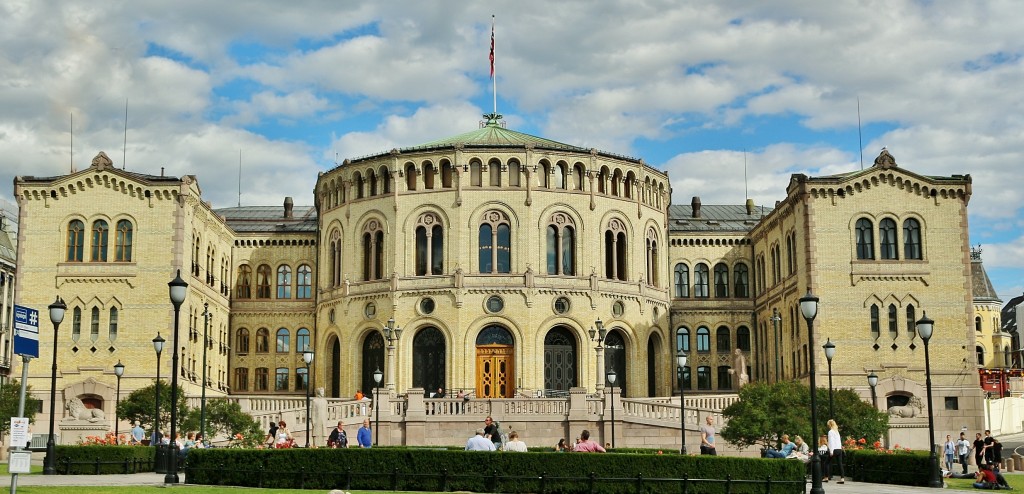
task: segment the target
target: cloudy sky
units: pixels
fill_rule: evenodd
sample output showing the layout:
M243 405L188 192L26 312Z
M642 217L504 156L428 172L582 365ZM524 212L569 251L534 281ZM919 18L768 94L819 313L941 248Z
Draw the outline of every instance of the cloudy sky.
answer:
M0 5L0 148L0 200L12 201L11 181L15 175L48 176L86 167L99 150L136 173L198 174L206 198L216 206L281 204L286 195L308 206L317 174L337 161L421 143L474 129L492 105L488 55L492 14L496 16L497 105L509 128L573 144L641 158L671 174L675 204L700 194L704 204L742 203L744 159L749 169L749 194L758 204L774 205L792 173L829 174L859 169L862 151L867 166L885 145L903 167L927 175L971 174L975 184L970 209L971 244L983 246L985 265L1004 301L1024 292L1024 199L1021 183L1024 154L1024 21L1018 2L872 1L652 1L374 2L249 0L245 2L4 0ZM240 154L242 165L241 197L238 182ZM858 137L858 99L862 137Z

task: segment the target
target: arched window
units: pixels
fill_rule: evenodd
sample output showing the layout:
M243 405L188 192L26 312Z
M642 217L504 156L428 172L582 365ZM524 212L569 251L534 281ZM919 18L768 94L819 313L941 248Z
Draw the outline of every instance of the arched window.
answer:
M605 341L605 367L606 371L614 369L617 376L614 386L620 389L621 393L626 393L627 383L626 348L625 339L618 329L612 329L607 334ZM607 376L605 376L605 386L612 386L607 381Z
M444 336L436 327L429 327L417 332L413 340L413 386L424 389L428 392L433 392L439 388L443 389L447 388L446 373L446 344Z
M904 221L903 226L904 252L905 259L909 259L918 260L922 259L921 238L921 232L920 223L915 219L911 218Z
M356 198L360 199L364 198L365 190L365 182L363 177L360 172L356 172L355 176Z
M980 345L976 345L976 353L977 363L980 367L985 365L985 355L984 348Z
M975 321L975 326L976 332L981 332L982 330L982 319L980 316L976 316Z
M277 299L291 299L292 270L290 266L286 265L280 265L277 270Z
M857 259L865 260L874 259L873 224L868 218L862 218L856 221L856 239Z
M82 309L79 307L75 307L73 310L72 327L71 337L73 341L77 343L80 338L81 334L82 314Z
M742 351L747 352L751 350L750 334L750 330L744 326L740 326L737 330L736 347Z
M583 191L584 189L584 179L585 173L583 165L580 163L576 163L572 169L572 175L571 179L574 190Z
M336 229L331 232L330 239L330 258L332 286L336 287L341 286L341 281L342 249L342 245L340 232Z
M384 194L389 194L391 190L392 175L389 169L385 166L381 166L378 171L379 180L381 181L381 189Z
M882 259L898 259L896 232L896 222L890 218L884 218L879 223L879 233L880 253Z
M873 338L878 338L880 335L880 312L879 308L877 304L872 304L870 311L870 327Z
M363 230L362 242L363 266L363 281L383 279L383 250L384 236L382 226L375 218L367 222Z
M559 162L554 165L553 172L553 188L558 189L567 189L566 170L567 165L563 162Z
M482 177L481 164L478 160L474 160L470 162L470 185L473 186L478 187L482 186Z
M509 182L509 187L521 187L521 180L522 168L519 162L515 160L511 160L508 162Z
M687 354L690 350L690 346L689 329L685 327L679 327L676 332L676 347L677 353L681 351Z
M290 337L289 332L286 328L279 328L276 333L276 353L285 353L289 352L290 345L289 344Z
M677 298L685 298L689 297L689 267L683 263L677 263L674 269L674 296Z
M417 191L417 173L415 165L410 162L406 167L405 171L406 177L407 186L407 190L412 191Z
M710 288L709 281L710 275L708 266L704 263L700 263L695 266L694 275L694 298L709 298L710 294Z
M236 337L235 353L239 354L247 354L249 351L249 341L250 337L249 330L245 328L241 328L237 330Z
M257 299L269 299L271 296L271 269L269 265L264 264L257 267Z
M711 379L711 366L699 366L697 369L697 390L712 390Z
M378 177L373 169L367 171L368 191L368 195L371 197L377 196L379 191L378 186Z
M424 189L435 189L435 182L436 170L433 164L429 162L423 162L423 171Z
M723 263L719 263L714 266L715 296L717 298L725 298L729 297L729 288L728 284L729 278L729 274L728 267Z
M911 340L912 339L916 338L916 314L914 305L911 304L906 307L906 323L907 333Z
M716 351L719 353L724 353L729 351L731 347L731 336L729 328L722 326L716 330Z
M614 218L609 222L605 232L605 263L606 279L626 280L627 265L626 267L627 245L626 228L624 223L620 219Z
M119 313L117 307L112 307L109 312L108 331L108 339L112 342L116 341L118 332L118 319Z
M256 353L269 353L269 330L266 328L261 328L256 331L256 347L255 349Z
M697 350L699 352L710 352L710 330L706 327L701 326L697 330L696 336Z
M295 350L298 354L304 352L308 349L310 349L309 342L310 344L310 333L308 329L304 328L299 328L296 333L295 346Z
M453 173L453 168L450 162L446 161L442 161L441 172L441 182L443 188L451 188L453 183L452 179Z
M361 390L365 390L368 396L377 385L373 375L376 370L385 371L384 360L384 356L385 346L383 337L379 331L372 331L367 333L363 341L362 350L362 361ZM386 383L382 382L381 387Z
M607 194L607 183L609 179L609 171L607 167L602 167L597 177L597 183L598 193L603 194Z
M621 170L617 169L612 173L611 184L611 195L616 197L620 196L620 185L622 182L623 178Z
M99 329L100 311L98 307L93 307L91 311L90 333L90 337L92 342L97 342L99 335Z
M623 196L629 199L633 199L633 192L636 186L636 182L635 177L632 171L631 171L626 174L623 186Z
M507 215L499 211L490 211L484 214L479 230L479 272L484 273L509 273L511 269L511 242L510 223Z
M418 218L415 234L416 248L415 252L416 260L416 276L423 276L428 274L438 275L443 273L443 231L438 216L432 213L427 213Z
M888 306L888 326L891 337L895 339L898 335L897 308L893 303Z
M236 298L241 299L249 299L252 297L251 284L252 270L250 266L246 264L243 264L238 267L238 271L236 285Z
M540 164L540 168L541 170L539 178L540 180L539 187L544 188L551 188L551 177L553 172L552 167L546 160L542 160Z
M502 166L498 160L492 160L488 162L489 182L490 186L499 187L502 185Z
M659 286L658 271L659 256L658 249L658 238L657 233L653 228L648 230L646 241L646 259L647 283L652 286Z
M115 262L132 262L132 244L133 228L132 223L128 220L123 219L117 222L116 242L115 251Z
M79 220L73 220L68 224L67 235L67 241L66 262L83 262L84 238L84 223Z
M563 213L555 213L549 220L546 230L546 265L548 274L575 275L575 232L574 223L571 217Z
M748 298L750 295L749 280L748 266L744 263L736 263L734 270L734 290L736 298Z
M306 264L301 264L297 270L296 291L296 298L301 299L310 299L312 294L312 270L310 266Z
M107 262L107 249L109 232L109 228L107 222L103 220L98 220L93 223L92 229L91 258L91 262Z

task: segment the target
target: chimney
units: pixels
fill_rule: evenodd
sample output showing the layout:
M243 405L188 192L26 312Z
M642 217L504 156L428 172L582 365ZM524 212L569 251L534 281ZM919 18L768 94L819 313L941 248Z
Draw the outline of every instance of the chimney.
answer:
M693 196L691 200L692 216L694 218L701 218L701 213L700 209L701 207L701 201L699 196Z
M293 197L286 197L284 201L284 218L293 218Z
M746 214L749 215L753 215L754 213L755 208L755 204L753 199L748 198L745 203L746 209Z

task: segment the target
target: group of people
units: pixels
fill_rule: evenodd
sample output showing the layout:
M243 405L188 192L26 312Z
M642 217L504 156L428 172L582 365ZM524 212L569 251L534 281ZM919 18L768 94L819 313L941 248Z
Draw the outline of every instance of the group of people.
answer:
M264 440L264 444L269 448L285 449L295 447L295 441L284 420L272 423ZM350 447L349 439L345 430L343 421L339 421L329 434L327 441L327 448L346 448ZM371 448L373 441L372 430L370 426L370 420L367 418L362 421L362 426L357 430L356 445L361 448Z
M845 484L844 454L841 437L837 423L831 419L827 422L828 432L818 438L817 452L822 463L823 482L829 482L832 478L834 471L838 473L840 478L836 483ZM809 461L812 454L809 447L800 436L795 436L791 442L789 434L782 434L781 439L781 446L777 449L768 447L763 456L767 458L784 458L799 459L805 462ZM707 425L711 426L711 417L709 416ZM702 428L702 438L704 435L704 428Z
M992 435L990 430L984 430L984 438L981 433L977 433L974 442L968 441L965 432L961 432L958 439L954 441L950 435L946 435L946 441L943 447L946 470L945 476L956 478L975 478L974 487L979 489L1010 488L1000 471L1000 466L1002 462L1002 444ZM968 473L969 457L972 451L978 469L976 473L972 475ZM960 462L962 472L958 474L953 471L954 462Z

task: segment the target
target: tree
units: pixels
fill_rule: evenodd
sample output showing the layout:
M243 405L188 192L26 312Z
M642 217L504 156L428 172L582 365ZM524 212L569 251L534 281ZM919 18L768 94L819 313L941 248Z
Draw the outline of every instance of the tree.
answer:
M0 438L8 433L10 428L10 418L18 416L18 407L20 399L20 382L13 379L0 387ZM34 419L39 401L31 396L31 384L26 389L26 399L25 403L24 416L28 418L30 423L34 423Z
M809 445L817 445L817 439L811 437L810 406L809 387L794 380L772 383L754 383L741 388L738 400L722 411L729 422L721 432L723 438L741 447L756 445L763 447L777 446L782 434L801 435ZM833 391L836 420L840 427L842 437L864 438L870 441L880 437L888 428L888 415L875 409L851 389L839 389ZM818 388L817 397L819 434L827 434L828 408L828 388Z
M154 423L155 399L155 384L134 391L126 398L122 399L118 405L118 417L131 422L139 421L145 427L151 430ZM170 432L170 413L171 391L169 383L161 381L160 392L160 426L164 433ZM186 403L184 391L179 385L178 392L177 426L179 430L183 430L182 426L186 419L189 409Z
M232 437L239 433L246 437L254 432L262 438L262 430L260 424L251 416L243 412L237 402L221 398L206 400L206 439L210 440L218 436ZM185 430L192 431L200 431L201 427L200 420L201 408L192 408L189 412L187 419L184 423Z

